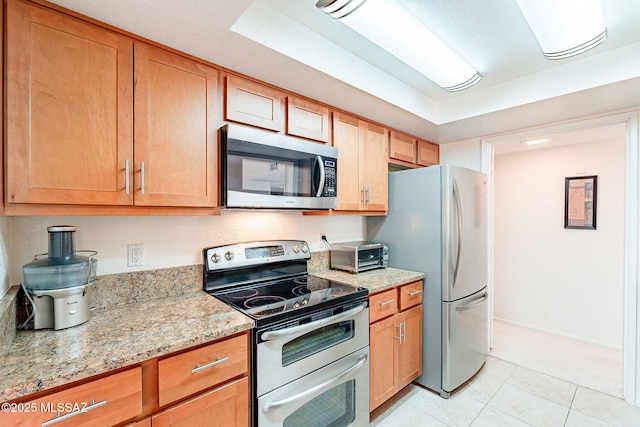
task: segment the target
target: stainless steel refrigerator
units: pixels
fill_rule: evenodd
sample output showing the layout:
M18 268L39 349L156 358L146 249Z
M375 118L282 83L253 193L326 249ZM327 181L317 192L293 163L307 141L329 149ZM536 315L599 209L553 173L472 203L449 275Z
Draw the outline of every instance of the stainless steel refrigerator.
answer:
M445 397L472 377L485 363L488 351L488 291L486 206L486 175L472 170L449 165L443 165L389 173L389 209L387 217L368 217L367 222L367 240L387 243L389 247L389 266L426 273L423 306L423 374L415 381Z

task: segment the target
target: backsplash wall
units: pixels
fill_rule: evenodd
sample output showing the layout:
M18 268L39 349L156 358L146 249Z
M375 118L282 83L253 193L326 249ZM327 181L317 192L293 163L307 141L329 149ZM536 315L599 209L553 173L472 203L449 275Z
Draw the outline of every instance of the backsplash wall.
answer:
M77 229L75 240L77 250L89 249L98 251L98 275L111 274L198 264L202 264L202 249L206 247L253 240L286 239L302 239L308 242L312 251L322 251L328 249L319 237L324 234L333 242L364 239L364 219L359 216L305 216L300 212L276 211L224 211L220 216L167 217L15 217L4 219L0 223L0 243L14 242L8 251L8 268L0 260L0 274L3 266L8 270L8 285L18 285L22 279L22 266L33 259L33 255L48 252L48 238L47 227L53 225L75 225ZM127 267L127 244L143 243L143 267Z

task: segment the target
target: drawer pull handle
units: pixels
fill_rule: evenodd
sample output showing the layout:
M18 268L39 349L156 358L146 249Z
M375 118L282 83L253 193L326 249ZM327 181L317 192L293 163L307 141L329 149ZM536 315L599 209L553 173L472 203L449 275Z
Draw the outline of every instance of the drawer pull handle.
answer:
M379 303L380 306L384 306L392 303L395 302L395 299L392 299L382 302Z
M206 369L210 368L227 361L229 360L229 356L228 356L224 358L218 358L214 361L201 366L200 364L196 364L196 367L190 372L195 373L196 373Z
M422 293L422 290L413 290L415 291L408 292L409 296L414 296L418 294Z
M107 404L107 399L96 403L95 400L92 400L90 405L83 408L77 411L71 412L64 415L60 415L60 412L57 413L57 417L46 422L42 423L42 427L46 427L54 424L68 419L80 414L88 412L94 409L98 408Z

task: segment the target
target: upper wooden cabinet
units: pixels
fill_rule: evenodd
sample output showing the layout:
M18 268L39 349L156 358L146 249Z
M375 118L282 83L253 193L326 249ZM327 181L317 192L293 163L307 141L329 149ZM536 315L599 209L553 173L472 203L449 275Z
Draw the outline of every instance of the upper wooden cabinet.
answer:
M287 96L287 134L306 138L326 143L331 142L331 134L330 113L329 108L303 99L292 96Z
M155 206L181 206L212 207L218 202L217 144L218 133L216 115L217 93L217 70L160 49L135 43L135 91L134 132L135 186L134 199L136 205Z
M338 186L337 190L338 198L337 210L350 211L386 212L388 208L388 189L387 170L388 148L388 133L387 129L339 112L334 112L333 119L333 145L339 149L338 156Z
M390 131L389 156L391 162L393 159L411 163L416 163L417 149L417 140L413 137L409 135L394 131Z
M6 169L6 203L90 204L117 205L133 203L133 192L126 193L126 164L133 165L133 102L133 43L127 38L48 10L19 1L7 2L6 31Z
M389 163L398 164L410 167L429 166L439 164L439 146L435 144L422 140L416 138L410 135L395 131L391 131L389 141Z
M439 145L431 143L426 141L418 140L417 153L417 164L424 166L429 166L439 164Z
M226 75L225 98L225 119L267 129L273 130L279 132L284 132L284 121L285 95L277 90L259 84L233 75Z
M216 104L218 91L216 70L167 51L134 42L123 36L45 8L16 0L7 2L6 109L7 118L6 157L6 203L13 204L112 206L215 207L218 201Z

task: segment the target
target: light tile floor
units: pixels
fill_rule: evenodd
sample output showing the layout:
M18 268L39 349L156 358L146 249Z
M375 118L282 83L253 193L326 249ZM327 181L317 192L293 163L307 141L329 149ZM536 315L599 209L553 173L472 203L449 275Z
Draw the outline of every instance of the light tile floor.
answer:
M555 347L547 347L546 353L555 354L558 364L537 361L535 352L527 352L531 357L525 357L529 346L536 348L552 342L532 340L531 335L520 340L507 339L507 334L515 333L521 337L530 331L499 324L495 329L494 349L483 368L468 384L451 395L449 399L443 399L438 395L414 384L410 385L372 413L371 425L383 427L464 426L482 427L525 426L564 426L568 427L617 426L629 427L640 426L640 409L624 402L621 398L621 375L614 375L606 382L598 372L596 380L588 378L591 370L615 371L622 366L615 357L607 359L598 367L588 353L598 351L598 348L571 347L571 353L554 341ZM576 364L576 354L580 360L586 360L581 377L579 369L572 368L568 376L577 380L559 378L563 367L568 364L563 360L565 355ZM586 382L604 390L597 391L593 386L582 385L578 382ZM511 346L521 347L521 352L508 348ZM515 359L504 361L503 357ZM549 337L537 336L542 340ZM572 346L576 343L564 344Z

